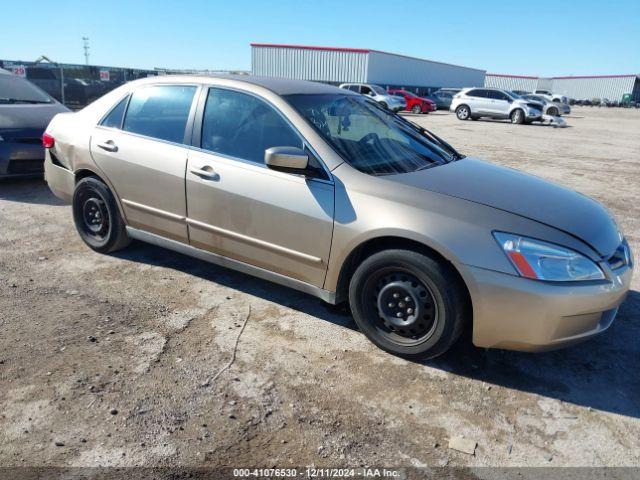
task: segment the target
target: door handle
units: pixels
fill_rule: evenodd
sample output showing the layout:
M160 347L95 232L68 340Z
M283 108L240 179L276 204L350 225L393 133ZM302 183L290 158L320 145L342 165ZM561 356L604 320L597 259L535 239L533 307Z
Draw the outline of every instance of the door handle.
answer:
M200 177L207 180L217 181L220 177L211 167L206 166L199 169L195 168L191 168L190 171L191 173Z
M109 141L102 143L98 143L97 146L102 149L109 152L118 152L118 148L111 139Z

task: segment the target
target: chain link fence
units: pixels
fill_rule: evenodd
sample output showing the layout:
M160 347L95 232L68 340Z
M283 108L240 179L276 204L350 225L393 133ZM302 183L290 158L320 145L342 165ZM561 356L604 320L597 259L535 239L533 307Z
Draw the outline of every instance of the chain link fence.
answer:
M71 109L76 110L82 108L111 90L129 81L141 78L166 74L165 70L148 70L76 64L63 64L44 62L35 62L0 60L0 67L28 80Z

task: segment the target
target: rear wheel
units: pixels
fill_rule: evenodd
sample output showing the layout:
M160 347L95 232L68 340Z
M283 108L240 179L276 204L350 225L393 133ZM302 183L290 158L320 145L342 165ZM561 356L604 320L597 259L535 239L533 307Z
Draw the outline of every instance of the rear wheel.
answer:
M124 223L121 218L114 198L108 187L100 179L93 177L87 177L78 182L74 191L72 203L74 222L78 232L83 241L93 250L103 253L112 252L126 247L130 242L126 232Z
M510 119L511 117L511 123L516 124L523 124L525 119L524 113L523 110L522 110L518 108L514 110L511 114Z
M361 330L372 342L385 351L408 358L430 358L440 355L449 349L460 335L467 319L468 311L465 290L459 279L449 266L417 252L406 250L386 250L368 257L356 270L349 285L349 302L355 320Z
M417 104L412 107L411 112L415 114L419 114L422 113L422 110L420 106L420 105L417 105Z
M552 116L558 116L559 114L559 112L557 108L556 107L552 107L548 109L547 113Z
M459 120L467 120L471 117L471 112L468 106L466 105L460 105L456 110L456 115Z

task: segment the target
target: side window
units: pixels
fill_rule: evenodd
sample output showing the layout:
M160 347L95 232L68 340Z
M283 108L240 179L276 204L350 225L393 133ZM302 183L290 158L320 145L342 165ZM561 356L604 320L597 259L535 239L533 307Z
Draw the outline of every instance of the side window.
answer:
M267 103L251 95L235 91L215 88L210 88L207 98L203 118L201 148L213 152L262 164L264 160L264 154L266 149L277 146L287 146L303 148L302 140L278 113Z
M360 93L366 95L372 94L371 93L372 91L368 86L362 85L360 89Z
M479 89L475 89L470 91L467 93L467 96L475 97L479 97L483 98L487 96L486 93L486 91Z
M163 140L179 143L183 143L188 118L193 98L196 90L196 86L166 85L154 85L156 86L141 87L132 94L126 114L123 126L123 130Z
M500 100L507 100L507 97L501 92L493 90L489 90L488 93L489 94L488 97L493 99Z
M351 85L347 88L350 88L348 89L357 93L359 93L359 86L357 85Z
M104 117L100 124L102 126L120 129L122 125L122 121L125 111L127 103L129 97L128 95L123 99L110 111L106 117Z

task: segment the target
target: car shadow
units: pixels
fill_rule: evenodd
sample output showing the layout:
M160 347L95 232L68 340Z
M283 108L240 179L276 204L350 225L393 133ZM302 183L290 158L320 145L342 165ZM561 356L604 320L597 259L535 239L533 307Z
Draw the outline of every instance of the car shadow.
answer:
M0 200L5 200L15 202L45 205L65 205L66 203L55 196L48 187L42 176L38 177L20 178L8 178L0 179Z
M334 324L357 331L357 327L345 306L334 306L308 294L239 272L200 260L150 244L134 241L129 248L110 254L124 260L172 269L246 293L281 305Z
M640 292L631 291L613 324L608 331L584 343L557 351L536 354L477 348L471 344L470 338L464 337L445 355L436 359L414 363L495 385L548 397L582 406L632 417L640 418L640 320ZM158 247L135 241L129 249L112 254L121 259L169 268L193 275L290 308L351 330L358 329L345 306L331 306L309 295Z
M640 339L640 291L630 291L613 324L606 332L583 343L559 350L535 354L473 347L469 338L463 338L443 357L420 363L452 373L488 383L552 398L582 406L636 418L640 418Z

